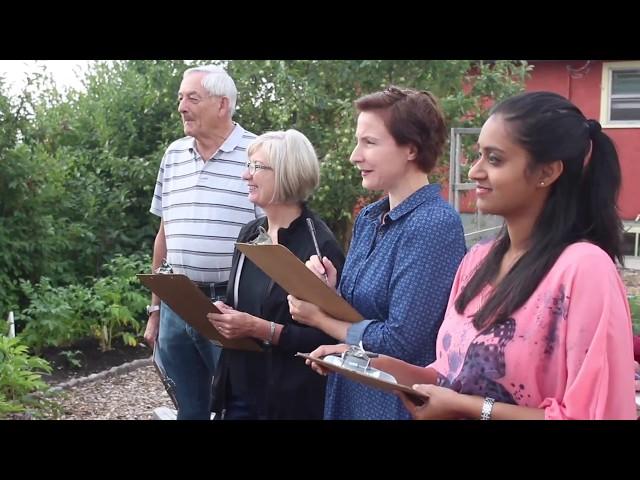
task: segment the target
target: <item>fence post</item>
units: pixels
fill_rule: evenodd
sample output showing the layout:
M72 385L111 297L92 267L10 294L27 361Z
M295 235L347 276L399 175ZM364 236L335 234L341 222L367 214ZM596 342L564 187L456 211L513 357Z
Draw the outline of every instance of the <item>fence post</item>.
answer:
M9 314L7 322L8 322L9 326L9 330L8 337L10 338L14 338L15 336L15 330L14 315L13 311L10 311Z

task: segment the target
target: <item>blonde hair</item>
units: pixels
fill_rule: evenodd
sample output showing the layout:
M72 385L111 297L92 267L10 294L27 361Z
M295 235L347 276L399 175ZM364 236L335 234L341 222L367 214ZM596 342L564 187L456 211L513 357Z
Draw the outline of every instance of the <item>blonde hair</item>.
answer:
M267 132L258 137L249 145L247 153L250 156L260 149L274 170L275 180L274 196L271 202L282 203L305 202L319 184L320 171L318 159L312 144L305 135L293 128L286 131Z

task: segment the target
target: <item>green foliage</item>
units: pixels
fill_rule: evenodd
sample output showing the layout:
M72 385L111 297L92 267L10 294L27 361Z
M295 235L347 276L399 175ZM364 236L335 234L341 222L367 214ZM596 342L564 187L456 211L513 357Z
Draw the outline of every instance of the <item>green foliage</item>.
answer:
M361 179L348 160L354 145L355 116L352 104L355 99L365 94L382 89L391 84L429 90L439 96L449 127L479 126L486 118L488 99L499 100L521 91L529 68L525 63L508 61L476 62L460 60L446 61L420 61L376 60L356 61L276 60L246 61L229 61L228 70L235 80L239 91L237 118L245 127L258 133L268 130L295 128L306 134L314 145L323 164L321 186L312 200L312 205L345 243L349 233L354 205L359 197L369 197L360 186ZM448 149L441 165L448 166ZM432 180L442 180L444 170L439 170L440 177Z
M45 183L45 175L35 159L24 145L19 144L18 139L27 121L24 98L19 99L18 106L4 94L4 84L0 80L0 169L1 173L0 178L0 316L5 316L8 310L18 310L19 292L18 278L32 278L34 271L38 269L39 251L47 246L40 247L34 238L41 238L50 226L50 218L34 206L33 198L40 194Z
M636 295L634 296L629 296L628 298L631 314L634 335L640 335L640 295Z
M67 364L74 368L79 369L82 365L82 361L78 357L83 353L79 350L64 350L59 353L65 360Z
M176 96L182 72L187 65L182 61L119 61L95 63L84 78L85 92L72 91L62 96L45 71L32 74L28 79L29 84L16 99L8 99L0 82L0 200L0 316L11 310L18 311L28 303L17 279L38 283L44 274L54 286L84 283L101 274L100 267L117 252L126 255L142 251L150 252L159 220L148 212L159 165L164 150L170 142L183 135L176 107Z
M85 92L74 92L62 102L54 90L47 90L31 105L37 117L25 142L32 146L46 145L50 155L55 157L64 174L60 181L64 188L56 217L67 219L66 231L73 236L72 244L83 244L83 257L76 262L85 267L80 276L99 274L99 267L116 253L130 254L143 249L151 250L153 236L157 228L157 219L148 212L162 154L170 142L183 135L176 107L176 98L182 72L187 65L182 61L116 61L95 63L84 79Z
M21 285L29 301L29 305L18 318L25 324L24 329L17 333L26 344L39 351L46 347L66 347L78 340L91 334L90 324L91 316L96 309L95 305L96 301L95 296L89 288L79 285L71 285L63 287L54 287L49 278L43 277L39 284L33 285L27 281L21 281Z
M144 332L146 321L140 321L143 315L144 308L148 301L148 294L134 275L147 270L151 262L149 254L141 256L127 257L116 255L106 266L106 275L95 282L93 290L97 300L94 304L95 309L93 316L96 321L92 322L91 328L94 336L99 339L102 351L111 350L113 338L121 337L126 344L135 346Z
M134 274L148 270L148 266L151 262L149 254L128 256L117 255L104 266L104 276L94 281L91 287L74 284L62 287L54 287L48 277L43 277L41 282L34 286L29 281L21 281L21 285L30 304L22 313L22 322L26 326L18 333L24 342L39 351L46 347L66 347L83 338L93 336L99 340L101 351L111 350L113 338L122 337L125 343L134 346L143 333L144 325L140 318L148 299L148 294L137 280Z
M48 387L41 377L42 373L51 373L51 366L43 359L29 355L27 346L21 343L20 338L10 338L0 335L0 418L5 418L11 414L27 412L35 416L39 416L45 413L54 411L56 407L55 403L45 397L44 393Z
M159 220L148 212L161 158L166 147L183 133L176 106L177 93L184 69L192 65L181 60L94 62L83 79L84 91L59 92L46 69L29 75L27 87L16 97L10 99L0 78L0 276L0 318L12 310L28 344L38 348L69 345L80 336L96 335L107 349L117 335L133 345L142 327L134 312L141 311L147 296L132 278L134 271L120 264L123 274L112 274L105 265L109 259L151 252ZM348 160L354 144L355 115L352 102L360 96L393 84L432 90L441 100L449 126L480 126L490 102L521 91L528 68L525 63L504 61L480 62L465 61L323 60L237 60L224 62L237 85L239 93L236 120L256 134L269 130L295 128L309 136L321 160L322 184L310 202L347 245L355 202L372 196L361 188L361 179Z

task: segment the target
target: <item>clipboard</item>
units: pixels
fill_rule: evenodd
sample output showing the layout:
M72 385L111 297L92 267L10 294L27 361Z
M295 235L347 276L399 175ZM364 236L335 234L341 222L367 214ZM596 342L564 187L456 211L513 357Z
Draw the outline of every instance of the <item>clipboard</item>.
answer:
M235 243L236 247L257 266L288 293L302 300L315 304L331 316L338 319L353 323L363 320L363 316L358 312L344 299L306 267L304 263L283 245L259 245L244 243Z
M228 339L222 336L206 318L207 313L222 313L211 301L185 274L137 274L138 280L159 297L185 321L195 328L198 332L218 345L224 348L255 351L263 351L254 340L246 338L236 339Z
M311 357L307 354L298 352L296 356L313 361L331 371L345 376L350 379L364 384L368 386L386 391L392 393L395 391L400 391L415 399L417 399L422 403L428 400L427 396L413 389L409 386L403 384L390 382L383 379L373 377L369 375L363 374L354 370L339 366L321 359Z

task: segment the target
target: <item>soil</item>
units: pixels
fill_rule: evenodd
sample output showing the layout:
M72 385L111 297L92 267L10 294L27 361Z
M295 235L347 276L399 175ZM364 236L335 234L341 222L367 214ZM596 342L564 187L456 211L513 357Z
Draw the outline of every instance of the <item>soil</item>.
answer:
M109 369L137 359L148 358L152 353L150 348L143 341L134 347L123 344L120 339L114 340L111 351L101 352L98 341L94 339L85 339L73 345L61 348L50 347L40 352L38 356L47 360L52 368L52 373L41 376L43 380L52 385L56 385L78 377L82 377Z

